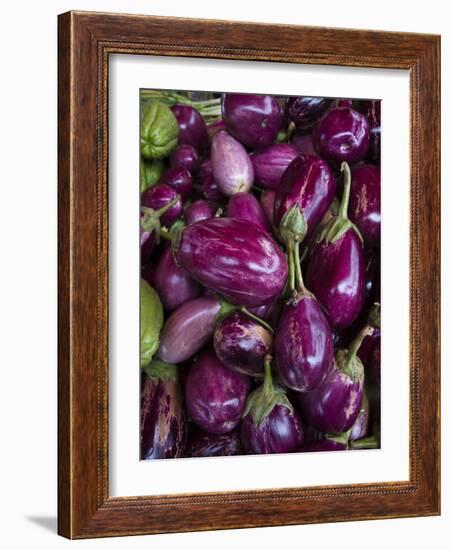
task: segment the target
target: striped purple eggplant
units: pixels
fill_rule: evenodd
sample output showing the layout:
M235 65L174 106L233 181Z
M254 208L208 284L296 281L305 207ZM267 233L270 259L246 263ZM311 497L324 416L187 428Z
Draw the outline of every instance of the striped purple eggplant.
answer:
M240 436L240 432L236 430L223 434L210 434L198 429L192 429L189 433L185 454L186 457L200 457L231 456L243 454Z
M254 169L255 179L258 184L264 189L275 190L279 189L282 175L288 166L299 154L295 146L285 143L278 143L261 150L255 152L251 157Z
M141 393L140 424L140 434L141 460L181 457L183 453L186 442L187 429L186 418L181 389L178 380L177 368L173 365L154 360L144 367L145 375Z
M373 165L367 164L361 164L352 168L351 173L351 188L350 193L349 216L350 220L357 226L366 244L373 245L378 245L380 238L381 212L380 209L380 168Z
M236 218L248 221L257 225L265 231L270 231L271 227L265 214L259 202L253 194L244 192L235 194L229 199L226 210L226 216L232 218Z

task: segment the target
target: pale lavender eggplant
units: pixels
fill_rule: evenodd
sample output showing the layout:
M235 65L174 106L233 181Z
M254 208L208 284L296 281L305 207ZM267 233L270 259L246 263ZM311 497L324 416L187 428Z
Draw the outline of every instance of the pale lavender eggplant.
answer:
M276 191L267 190L262 192L260 196L260 204L266 216L270 226L274 225L273 224L273 218L274 204L276 197Z
M288 117L295 125L300 132L306 133L310 131L317 120L327 111L333 101L327 98L298 96L289 98L286 105L286 112Z
M186 105L177 104L170 107L177 120L179 127L179 145L187 144L193 146L197 151L202 152L209 146L209 138L206 125L202 117L197 110L190 106Z
M369 431L369 402L367 396L366 391L364 391L360 410L356 419L350 431L349 437L350 441L354 441L363 438L367 436Z
M276 98L268 95L242 94L224 94L222 100L222 113L224 122L228 131L242 143L248 147L253 148L260 148L268 146L274 142L282 125L283 117L281 108Z
M238 426L251 385L248 377L240 373L233 371L222 364L213 350L206 350L199 356L188 374L185 387L185 399L188 412L193 421L202 429L208 433L219 434L230 432Z
M287 261L282 251L269 234L258 227L243 220L232 218L210 218L186 227L182 232L176 253L176 259L179 265L206 287L221 294L232 303L252 307L271 302L284 290L288 272Z
M199 199L189 205L185 211L184 216L185 221L187 225L206 219L214 217L217 207L213 204L207 200Z
M270 231L271 227L265 214L259 202L253 194L244 192L235 194L229 199L226 210L226 217L235 218L245 220L255 224L265 231Z
M200 158L198 153L196 149L191 145L187 144L183 144L178 146L170 155L170 167L182 167L187 169L192 175L198 170L200 163Z
M198 429L190 431L184 457L199 457L230 456L239 455L243 454L240 436L240 432L236 430L223 434L210 434Z
M178 200L160 217L161 225L170 225L181 216L183 209L182 201L180 196L173 187L166 184L159 184L145 190L141 196L141 206L149 208L156 211L164 207L174 200Z
M363 159L367 152L369 144L370 130L370 126L367 118L357 111L349 107L336 107L327 112L318 122L314 127L312 136L315 149L320 156L327 160L339 163L342 162L355 163Z
M176 167L171 167L165 172L160 181L159 184L165 184L171 187L184 199L188 196L192 189L192 177L190 171L186 167L180 166L174 166Z
M165 309L169 312L174 310L187 301L196 298L202 294L202 288L200 284L189 276L182 268L177 265L174 259L171 247L167 247L159 260L154 276L154 287L158 294Z
M187 429L186 418L182 394L178 379L176 366L153 360L145 369L144 381L142 385L140 415L140 443L142 460L172 458L181 457L185 448Z
M236 312L222 320L216 325L213 338L213 345L217 356L225 366L231 369L253 377L263 377L264 373L264 359L272 350L273 337L269 330L254 320L240 312Z
M211 157L213 176L221 193L227 196L231 196L236 193L249 191L254 182L254 174L253 165L249 156L242 144L233 137L228 132L221 130L215 134L212 140L211 151Z
M255 180L261 188L272 190L277 190L280 185L282 175L288 166L299 154L295 146L287 143L277 143L258 151L251 155L251 159L253 164L254 170Z
M375 245L380 242L381 213L380 208L380 169L374 165L366 164L361 164L352 168L351 173L351 185L349 211L349 218L358 228L366 244Z

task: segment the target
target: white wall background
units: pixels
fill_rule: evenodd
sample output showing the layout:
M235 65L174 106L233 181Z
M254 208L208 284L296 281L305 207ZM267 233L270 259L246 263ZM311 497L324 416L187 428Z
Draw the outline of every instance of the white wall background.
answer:
M28 2L16 0L3 4L0 22L1 59L0 112L0 432L1 439L0 470L1 543L3 548L61 548L77 544L90 549L110 547L146 548L152 545L156 550L168 545L189 548L272 548L287 545L322 549L356 546L367 549L404 545L412 549L449 548L452 533L451 408L452 374L448 359L452 353L451 332L451 253L449 243L452 230L451 189L452 172L447 157L452 149L451 113L452 45L451 15L448 11L449 2L439 0L403 2L384 0L367 4L356 0L305 2L282 0L272 3L251 1L153 0L66 1ZM442 34L443 222L443 347L444 366L442 382L443 402L443 482L442 517L229 531L98 540L72 543L56 536L56 233L56 118L57 14L72 9L78 9L239 20L438 33Z

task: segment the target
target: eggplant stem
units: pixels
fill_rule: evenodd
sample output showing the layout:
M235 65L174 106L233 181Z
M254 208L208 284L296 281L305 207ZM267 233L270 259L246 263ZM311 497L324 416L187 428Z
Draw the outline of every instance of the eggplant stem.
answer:
M157 217L161 217L163 215L173 206L181 199L178 193L171 201L161 208L157 210L154 210L154 212Z
M347 162L342 162L341 166L341 170L344 174L344 182L343 193L338 213L338 217L348 219L348 208L350 195L351 181L351 174L349 166Z
M301 263L299 250L300 246L300 241L296 240L293 250L294 252L294 258L296 275L297 287L298 292L305 292L306 290L303 280L301 268Z
M290 241L288 244L287 251L288 256L289 278L289 287L290 291L294 291L295 289L295 269L294 262L293 245Z
M358 440L352 441L350 443L350 448L354 450L363 449L375 449L379 448L379 443L376 437L374 436L370 436Z
M244 306L240 308L240 312L241 312L250 318L254 320L269 331L272 334L274 334L274 330L268 323L258 316L249 311L246 307L244 307Z
M347 360L350 361L357 353L363 341L367 336L371 336L375 330L373 327L366 325L358 334L352 342L349 348L347 354Z
M264 394L269 395L270 395L273 389L273 384L271 370L271 362L272 358L270 355L266 355L264 359L265 378L264 379Z

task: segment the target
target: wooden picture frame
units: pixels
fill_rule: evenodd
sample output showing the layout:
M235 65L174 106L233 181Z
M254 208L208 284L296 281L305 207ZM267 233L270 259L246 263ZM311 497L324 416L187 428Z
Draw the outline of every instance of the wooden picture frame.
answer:
M440 514L440 80L440 37L431 35L231 22L83 12L70 12L59 16L58 175L58 285L59 305L58 328L58 533L69 538L78 538L298 524L431 515ZM108 484L108 179L107 167L108 125L108 77L109 55L115 53L269 61L293 63L407 69L410 75L411 140L410 225L410 434L409 481L367 484L144 497L109 497Z

